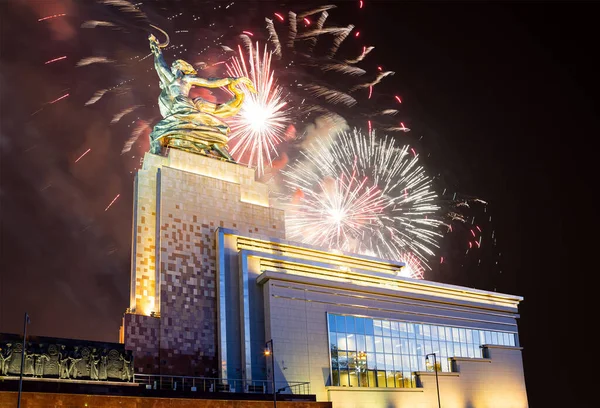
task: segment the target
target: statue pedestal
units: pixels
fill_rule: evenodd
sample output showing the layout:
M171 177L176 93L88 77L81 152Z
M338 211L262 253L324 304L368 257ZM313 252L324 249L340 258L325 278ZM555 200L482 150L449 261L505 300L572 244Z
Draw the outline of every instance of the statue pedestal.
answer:
M217 256L215 246L215 230L220 227L278 238L285 238L283 211L270 207L267 186L255 180L254 170L241 165L170 148L167 157L146 153L143 166L136 176L134 191L133 235L130 307L124 317L123 340L127 349L133 351L136 359L136 367L140 372L167 373L185 375L216 376L219 367L217 340ZM158 361L164 362L158 368Z

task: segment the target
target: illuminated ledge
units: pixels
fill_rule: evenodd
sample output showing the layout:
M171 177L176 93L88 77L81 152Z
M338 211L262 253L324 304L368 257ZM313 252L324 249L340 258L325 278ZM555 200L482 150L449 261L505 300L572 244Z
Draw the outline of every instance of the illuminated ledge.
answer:
M437 374L438 377L460 377L460 373L456 372L444 372L438 371ZM419 376L435 376L435 372L433 371L418 371L413 373L416 375Z
M393 288L381 286L372 286L360 285L350 281L335 281L320 277L312 277L304 276L278 271L265 271L258 276L256 280L257 284L261 285L272 279L276 281L290 282L328 288L337 288L348 291L366 293L370 293L398 298L410 299L438 304L444 304L484 310L508 312L515 316L514 309L483 300L466 299L458 296L454 297L445 296L434 293L429 294L412 290L408 287L398 288Z
M297 264L321 262L339 266L334 270L330 270L337 274L344 273L348 275L354 272L371 272L367 275L383 277L393 284L396 290L404 290L411 293L419 293L423 295L431 295L503 307L516 311L519 303L523 298L519 296L481 290L398 276L404 264L350 253L334 252L327 249L286 240L275 239L264 236L243 234L231 229L220 228L217 233L222 236L230 236L236 239L237 251L247 250L257 254L261 253L280 256L289 260L295 259ZM260 259L261 255L254 255Z
M355 387L333 386L325 386L326 390L329 391L357 392L418 392L424 392L423 388L393 388L379 387L375 388L367 387Z
M499 349L518 350L523 350L523 347L517 346L513 346L493 345L489 345L485 344L481 346L482 348L495 349Z
M484 362L491 363L492 361L492 359L486 358L479 358L459 357L450 357L451 360L458 362Z

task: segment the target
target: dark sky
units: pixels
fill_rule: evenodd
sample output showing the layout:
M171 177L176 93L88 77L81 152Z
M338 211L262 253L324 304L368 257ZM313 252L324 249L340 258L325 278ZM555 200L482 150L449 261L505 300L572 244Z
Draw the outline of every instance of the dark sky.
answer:
M598 132L590 123L595 110L592 61L597 50L593 3L562 2L367 2L360 12L354 2L345 2L335 16L339 21L355 23L366 41L377 46L373 61L397 72L387 83L404 98L402 115L413 130L411 137L423 136L422 147L431 153L429 165L464 192L488 200L499 245L480 267L474 257L434 269L427 279L524 296L519 324L530 406L540 406L548 387L569 387L583 380L571 378L578 347L568 333L576 334L577 296L585 308L588 298L580 286L574 298L566 283L588 280L584 248L591 239L568 228L571 223L585 226L593 216L592 186L583 179L591 173L591 156ZM144 146L131 150L138 157L120 154L124 139L110 124L109 104L83 110L82 105L104 80L102 72L94 68L83 75L72 68L76 57L106 54L111 46L78 28L84 19L124 19L121 15L89 2L84 9L74 1L0 2L1 27L0 174L0 332L21 332L23 311L31 313L33 334L114 341L128 295L131 230L132 182L129 172L137 165ZM163 21L170 14L164 3L147 2L151 21ZM63 7L71 17L42 27L36 20ZM42 66L44 61L59 55L73 56L69 69ZM92 150L85 166L74 166L73 161L90 146ZM123 43L145 42L144 37L119 33ZM64 103L42 105L66 93L71 95ZM253 5L255 15L274 5ZM103 211L116 194L121 194L113 208ZM591 333L582 331L577 344L584 343ZM186 10L187 2L178 2L173 8ZM494 265L501 252L500 266ZM576 392L572 398L586 398Z

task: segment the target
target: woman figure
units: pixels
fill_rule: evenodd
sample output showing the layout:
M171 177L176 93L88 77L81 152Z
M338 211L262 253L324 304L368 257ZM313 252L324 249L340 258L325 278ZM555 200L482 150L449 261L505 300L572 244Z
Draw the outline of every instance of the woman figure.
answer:
M196 77L197 73L193 66L183 60L175 60L170 69L165 61L161 49L168 45L168 35L166 44L160 44L154 35L150 35L149 39L151 51L154 55L154 66L160 80L161 93L159 97L159 108L164 119L157 124L150 135L151 147L151 153L159 154L162 146L171 146L197 153L206 153L212 151L217 153L226 160L234 161L225 148L228 141L229 126L219 119L236 115L241 108L244 98L244 93L235 86L243 83L249 91L256 92L251 80L244 77L237 78L207 79ZM234 94L234 98L222 104L215 104L200 98L191 98L189 94L193 86L197 86L209 88L218 88L226 86Z

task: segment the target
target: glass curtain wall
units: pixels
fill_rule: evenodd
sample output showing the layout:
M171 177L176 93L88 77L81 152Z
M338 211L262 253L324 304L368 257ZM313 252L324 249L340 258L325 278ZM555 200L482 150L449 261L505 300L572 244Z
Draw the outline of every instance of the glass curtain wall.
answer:
M481 344L515 346L515 334L511 333L438 325L331 314L328 314L332 377L332 385L339 386L366 387L416 387L414 371L433 371L433 359L426 363L425 355L435 352L439 372L451 372L450 357L482 358Z

